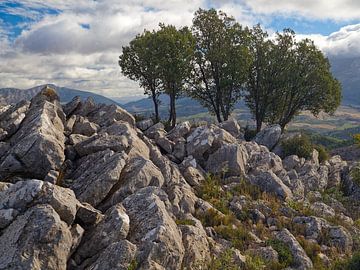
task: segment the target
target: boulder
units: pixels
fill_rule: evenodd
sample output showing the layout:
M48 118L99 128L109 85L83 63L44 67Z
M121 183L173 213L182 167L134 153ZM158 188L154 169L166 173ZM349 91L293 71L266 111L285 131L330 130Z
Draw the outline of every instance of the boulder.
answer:
M271 126L267 127L258 133L253 140L257 143L265 146L270 150L272 150L276 145L280 139L282 131L280 126L278 125L273 125L275 126Z
M29 208L21 215L16 218L7 228L3 230L0 239L0 269L38 269L61 270L66 269L68 259L71 253L71 249L74 244L71 231L67 224L61 220L56 211L49 205L36 205Z
M169 204L166 193L157 187L146 187L127 197L123 202L126 211L130 218L130 231L127 239L137 245L139 254L138 267L141 269L159 269L149 267L152 265L158 265L162 269L180 269L184 254L184 246L183 248L181 233L168 211L166 205Z
M154 123L152 119L146 119L141 121L140 121L136 123L136 125L141 131L145 131L150 128L150 127L154 125Z
M81 98L79 96L75 96L72 100L63 106L63 110L67 117L70 118L70 117L77 108L82 105L81 102Z
M91 122L85 118L79 115L74 123L72 130L72 133L77 134L79 134L87 136L91 136L97 132L100 128L97 124Z
M236 138L240 137L241 136L240 127L237 121L233 118L229 118L228 120L220 123L219 126L221 128L225 130L230 133L230 134Z
M158 132L165 133L165 129L164 125L160 122L157 123L149 128L144 132L145 135L151 139L155 139L156 135L157 137Z
M65 140L64 133L64 125L65 117L59 102L59 98L53 89L46 87L32 99L31 104L19 128L9 141L11 148L0 160L0 178L5 179L13 177L17 175L25 175L27 177L43 179L50 170L58 170L61 166L64 160L64 144Z
M180 123L175 126L167 135L167 139L168 138L173 141L174 141L180 138L180 137L184 137L190 132L191 126L189 122L187 121Z
M274 235L276 239L282 242L289 247L290 250L294 258L294 266L298 269L313 269L313 265L311 260L307 255L304 250L294 237L287 229L282 229L284 230L274 232Z
M340 185L341 181L341 175L344 170L347 166L347 162L342 160L340 156L333 156L328 160L328 164L327 165L329 170L329 174L327 188L336 187L337 187Z
M239 176L245 174L245 166L247 162L248 155L244 146L237 144L224 145L214 153L210 155L207 161L206 166L207 171L214 173L224 173L229 176Z
M102 127L106 127L109 126L118 121L122 121L128 123L130 126L135 127L135 118L129 113L120 107L116 105L112 104L113 105L107 105L103 104L99 106L98 106L95 111L91 112L88 116L89 120L97 124Z
M96 206L105 199L108 194L115 184L119 181L121 173L126 164L127 156L124 152L118 153L108 149L108 150L101 151L84 157L77 161L78 166L75 171L71 174L70 179L73 180L69 186L75 193L77 198L82 202L86 202L94 206Z

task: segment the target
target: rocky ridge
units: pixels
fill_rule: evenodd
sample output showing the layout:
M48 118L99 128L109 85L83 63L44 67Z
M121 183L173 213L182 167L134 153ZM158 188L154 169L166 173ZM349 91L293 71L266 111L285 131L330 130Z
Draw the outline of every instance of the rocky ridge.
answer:
M0 108L0 269L224 269L223 265L230 264L239 269L250 269L256 257L260 266L274 267L269 269L316 269L320 265L329 267L337 259L349 256L359 248L360 230L356 221L360 217L359 206L354 203L359 200L360 189L350 177L348 164L337 155L320 164L316 150L309 161L293 155L282 159L267 147L274 148L282 135L277 126L266 128L251 143L244 140L238 123L231 119L219 125L205 125L193 126L188 122L180 123L168 133L161 123L154 124L150 119L137 122L133 116L116 105L97 104L90 98L85 101L75 98L69 103L62 106L54 89L46 87L31 100ZM346 190L345 196L338 196L338 190Z

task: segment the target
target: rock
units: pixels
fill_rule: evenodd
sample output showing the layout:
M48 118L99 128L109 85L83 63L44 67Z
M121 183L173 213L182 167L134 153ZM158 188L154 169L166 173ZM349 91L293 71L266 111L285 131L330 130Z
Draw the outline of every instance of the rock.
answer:
M68 137L72 132L73 128L76 121L77 117L76 115L72 115L71 117L67 119L66 123L64 129L65 127L65 133Z
M224 173L229 176L239 176L245 174L245 165L247 161L248 156L245 147L242 145L238 145L225 145L223 146L213 154L209 156L206 167L207 170L214 173Z
M167 153L170 154L173 152L174 142L173 142L166 137L164 136L156 136L155 139L156 144L163 150Z
M127 156L124 152L116 153L109 149L107 150L101 151L84 157L77 161L78 166L70 177L73 181L69 188L73 189L77 197L80 201L89 203L94 207L104 200L115 184L119 181L121 173L126 164Z
M105 204L105 208L122 201L124 199L129 195L134 193L138 190L144 187L150 186L154 186L161 187L164 183L164 178L160 170L149 160L143 158L137 157L129 160L122 172L119 180L117 186L117 188L109 199Z
M30 208L22 215L17 217L7 228L3 230L0 239L0 269L62 269L66 269L67 261L69 257L73 243L72 235L69 228L65 222L61 221L60 217L52 207L48 205L37 205Z
M196 168L192 167L193 166L189 166L183 171L183 175L187 183L188 183L192 186L194 186L196 187L200 185L205 179L205 178L202 172Z
M75 149L79 156L84 156L109 149L113 150L115 152L120 152L128 150L129 144L127 138L123 136L110 135L106 133L102 133L93 136L78 143L74 145Z
M0 209L0 231L8 226L16 217L19 213L18 211L12 208L8 208L10 209Z
M31 104L20 127L10 140L11 148L0 160L0 178L4 179L18 175L26 175L26 177L43 179L50 170L58 170L61 166L64 160L64 145L65 139L64 134L64 125L65 117L60 106L59 99L55 91L50 88L45 88L31 100Z
M146 119L141 121L140 121L136 123L136 125L141 131L145 131L150 128L150 127L154 125L154 123L152 119Z
M64 222L70 225L74 221L76 213L78 202L72 190L60 187L47 182L45 182L38 180L27 180L25 181L20 181L0 193L0 209L15 209L21 213L25 211L30 206L38 204L50 204Z
M214 135L210 129L206 126L201 126L197 128L187 137L187 145L186 147L188 155L190 155L194 156L197 160L201 160L204 159L203 154L210 149L215 139Z
M282 182L280 178L275 175L272 171L264 171L266 172L258 171L260 172L256 171L251 175L249 176L249 180L251 184L259 186L261 190L262 190L266 192L272 193L282 198L283 199L292 198L293 196L291 190Z
M69 137L69 141L67 142L71 145L79 145L78 147L82 146L79 144L89 139L89 137L84 135L78 134L72 134Z
M123 202L126 211L130 218L130 231L127 239L138 246L139 257L139 269L149 269L149 265L157 264L164 269L180 269L184 254L184 248L182 244L181 232L178 229L173 219L171 218L165 205L168 204L167 195L161 189L154 187L146 187L127 197Z
M54 170L50 170L46 176L45 175L44 181L54 184L56 184L59 176L59 172Z
M337 187L340 185L341 179L341 175L342 171L346 168L347 164L347 162L342 160L340 156L332 156L328 161L329 175L327 188L336 187Z
M265 146L270 150L272 150L275 145L276 147L276 145L280 139L282 131L281 132L281 127L278 125L273 125L275 126L270 126L264 129L257 134L253 140L257 143Z
M0 115L0 126L2 130L2 135L0 135L0 140L4 140L10 137L14 134L16 133L25 117L27 111L30 105L30 101L22 101L20 102L14 106L10 106L7 110Z
M219 127L225 130L230 133L230 134L236 138L240 137L241 136L240 127L237 121L233 118L229 118L228 120L223 122L219 124Z
M67 117L69 118L73 113L81 104L81 98L79 96L75 96L70 102L63 106L63 110Z
M289 171L293 169L297 170L299 169L301 165L300 164L300 160L298 156L294 155L289 155L291 156L288 156L282 160L282 163L285 170Z
M259 248L249 250L250 253L263 259L264 261L269 262L278 262L278 253L270 246L266 247L257 247Z
M294 258L294 266L299 269L313 269L313 265L311 260L310 259L306 254L304 250L294 237L287 229L283 229L283 230L275 232L274 233L275 238L282 242L289 247Z
M103 251L101 253L95 262L90 265L87 269L105 270L112 269L123 270L127 270L131 269L130 267L135 260L135 256L137 251L137 247L129 241L125 240L121 240L111 244Z
M81 116L78 116L74 124L72 129L72 133L77 134L79 134L87 136L91 136L97 132L100 128L97 124L91 122L85 118Z
M165 128L163 124L160 122L157 123L146 130L144 133L146 136L152 139L155 139L155 137L158 133L159 132L165 132L164 128Z
M77 108L70 113L71 116L71 114L83 116L87 116L91 113L96 111L98 108L93 98L94 97L89 97L83 102L80 98L80 102L76 101L74 97L73 101L74 101L73 107L75 107L75 104L77 104L76 107ZM67 114L68 115L69 117L69 114Z
M187 155L186 150L186 140L184 138L180 138L176 140L174 146L173 145L173 150L172 154L179 160L182 161L186 156Z
M353 241L351 236L349 232L346 231L343 227L339 226L331 226L328 230L329 244L336 247L345 253L346 252L350 252L352 249Z
M78 210L76 214L76 217L79 223L85 228L89 227L98 223L104 218L103 214L98 210L93 207L89 204L87 203L83 203L78 205Z
M324 218L331 217L335 217L335 213L334 209L333 209L329 206L324 203L320 202L315 202L311 204L310 209L315 212L316 215Z
M98 107L95 111L88 115L89 120L97 124L102 127L106 127L111 125L115 122L120 121L126 122L131 125L129 126L135 127L135 118L129 113L120 107L116 105L112 104L113 105L102 105Z
M187 121L180 123L175 126L167 135L167 139L168 138L173 141L174 141L180 138L180 137L184 137L190 132L191 126L189 122Z
M185 251L185 255L182 264L188 269L192 269L197 270L199 266L207 265L211 258L210 251L210 247L208 242L206 233L199 221L192 218L188 218L194 221L194 225L181 225L179 226L181 230L182 234L182 240L184 245Z
M101 251L105 250L108 246L121 240L125 240L129 231L130 222L129 218L121 204L117 204L108 210L105 214L104 218L97 224L92 228L87 231L84 235L81 243L74 255L74 259L79 266L82 262L86 265L94 262ZM88 257L90 260L85 261Z

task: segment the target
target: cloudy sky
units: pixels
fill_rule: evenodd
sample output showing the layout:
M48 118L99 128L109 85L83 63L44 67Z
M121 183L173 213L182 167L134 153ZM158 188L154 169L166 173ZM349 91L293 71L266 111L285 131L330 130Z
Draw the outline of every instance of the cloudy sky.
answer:
M310 36L327 55L342 57L360 57L360 0L203 0L9 0L0 0L0 88L4 87L29 88L40 84L53 83L58 85L96 92L109 97L142 96L142 92L135 83L122 77L117 62L122 46L126 45L136 34L146 29L156 28L159 22L180 26L191 25L193 14L199 7L220 9L233 16L242 24L251 26L259 22L270 32L280 31L284 28L290 27L302 36Z

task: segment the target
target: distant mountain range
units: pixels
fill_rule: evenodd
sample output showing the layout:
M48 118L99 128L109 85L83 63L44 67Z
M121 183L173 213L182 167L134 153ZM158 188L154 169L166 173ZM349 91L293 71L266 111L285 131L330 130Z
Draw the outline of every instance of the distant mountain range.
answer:
M56 90L60 97L60 100L62 103L66 103L72 100L76 96L80 96L83 100L91 96L97 103L112 104L119 104L112 100L101 95L96 94L91 92L84 91L62 87L57 86L52 84L47 84ZM41 85L29 89L23 90L15 88L4 88L0 89L0 104L4 105L18 102L21 100L29 100L39 92L45 85Z

